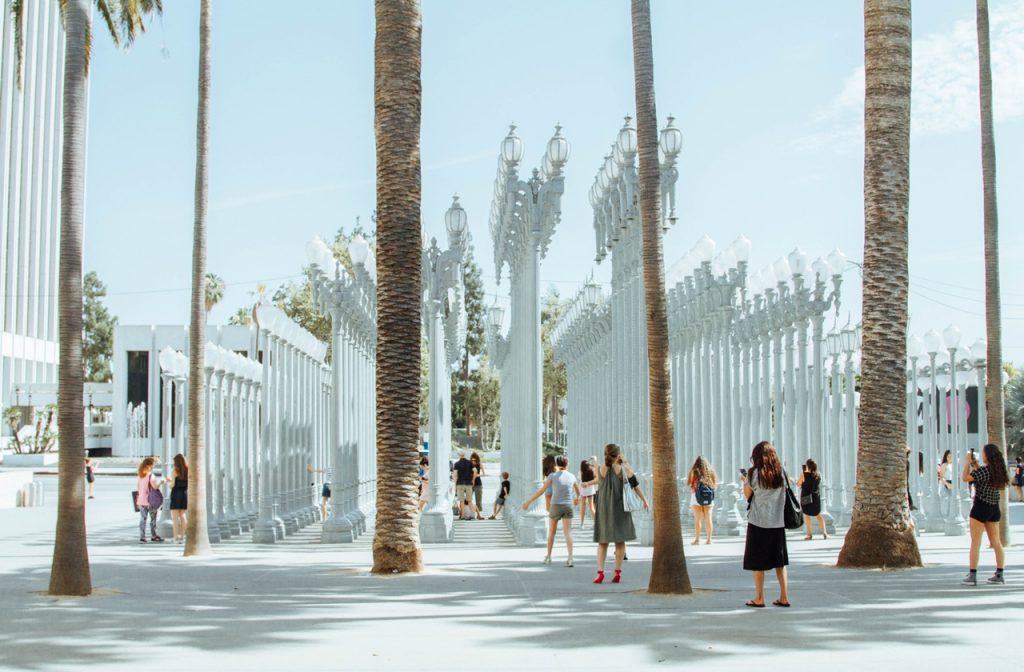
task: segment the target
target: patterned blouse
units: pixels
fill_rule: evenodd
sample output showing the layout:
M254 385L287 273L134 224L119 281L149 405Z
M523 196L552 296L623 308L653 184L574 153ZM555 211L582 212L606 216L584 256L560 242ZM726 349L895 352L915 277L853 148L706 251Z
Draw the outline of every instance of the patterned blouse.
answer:
M999 490L993 487L991 483L992 478L990 470L988 466L984 466L971 472L975 488L975 500L979 499L984 502L991 505L999 505L1000 499L1000 495Z

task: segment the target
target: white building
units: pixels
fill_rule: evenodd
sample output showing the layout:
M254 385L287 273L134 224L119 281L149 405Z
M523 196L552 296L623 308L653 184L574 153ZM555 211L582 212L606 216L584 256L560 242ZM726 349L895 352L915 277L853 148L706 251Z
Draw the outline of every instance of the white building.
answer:
M140 326L116 325L115 330L111 365L112 373L112 455L117 456L129 456L134 457L159 454L162 446L163 385L161 385L158 352L168 346L188 356L188 327L180 325L170 326ZM252 357L262 361L262 357L253 357L257 347L255 326L206 326L206 341L248 357ZM129 404L136 411L134 427L130 430ZM181 408L177 399L172 399L172 414ZM172 416L170 425L173 429L177 424ZM264 344L262 337L258 347L262 350Z
M58 1L25 2L23 21L24 53L21 90L17 84L16 58L9 1L2 0L3 21L0 36L0 297L0 407L11 405L16 385L57 383L58 323L57 300L59 245L63 69L65 37L61 24Z

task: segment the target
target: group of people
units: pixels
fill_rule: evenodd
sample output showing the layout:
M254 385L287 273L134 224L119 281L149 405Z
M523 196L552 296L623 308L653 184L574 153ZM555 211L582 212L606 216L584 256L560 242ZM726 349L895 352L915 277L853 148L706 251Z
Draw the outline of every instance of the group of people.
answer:
M186 529L188 474L188 466L184 455L179 453L173 457L173 468L170 475L165 474L161 479L153 473L157 458L151 457L144 458L138 468L135 496L135 504L140 514L139 525L140 543L147 543L146 532L146 523L148 518L150 530L150 541L159 543L165 541L157 532L157 514L163 503L162 485L171 484L169 509L171 513L173 539L179 543L184 542Z

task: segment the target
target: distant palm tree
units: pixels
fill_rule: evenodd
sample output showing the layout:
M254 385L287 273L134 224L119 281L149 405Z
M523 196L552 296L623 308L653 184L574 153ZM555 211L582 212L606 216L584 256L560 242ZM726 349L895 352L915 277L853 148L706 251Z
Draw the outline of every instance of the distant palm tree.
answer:
M689 594L692 590L684 553L677 487L668 362L668 333L664 278L660 173L658 161L658 135L654 85L653 51L649 0L632 0L632 22L640 196L640 208L642 231L642 255L649 369L650 424L652 441L654 541L651 572L648 591L654 593Z
M189 342L189 380L193 383L188 385L188 411L189 513L186 524L186 544L184 550L186 556L212 553L207 526L206 498L205 433L205 391L201 383L204 379L204 356L206 319L213 306L223 297L224 282L215 275L206 271L206 234L208 191L208 151L211 63L211 0L200 0L198 88L192 277Z
M976 17L979 58L979 84L983 190L986 324L987 351L986 356L986 383L987 430L989 441L1004 449L1009 461L1009 448L1006 439L1003 411L1004 390L1001 383L1002 361L998 220L996 185L996 158L993 120L991 63L988 0L977 0ZM1010 529L1008 523L1008 489L1003 489L1001 499L1003 513L1000 524L1002 542L1007 546L1010 542Z
M908 504L906 458L902 447L906 442L905 387L904 370L908 313L908 233L911 71L911 0L865 0L865 155L864 174L865 222L863 278L863 326L861 396L854 511L851 525L837 560L840 567L914 567L922 565Z
M419 543L416 469L418 461L421 275L418 271L421 261L421 163L420 159L422 18L419 0L376 0L375 85L374 93L377 172L378 315L377 320L377 475L376 526L373 544L373 573L384 574L422 571L422 558Z
M50 595L89 595L92 589L85 523L84 459L85 453L83 392L84 376L82 364L83 284L82 269L87 82L92 40L91 27L91 5L95 4L116 45L130 46L138 34L145 31L143 17L162 12L161 0L138 0L134 2L114 2L110 0L61 0L59 5L66 37L63 79L63 142L62 153L58 306L59 321L58 374L58 423L60 431L57 525L49 588ZM20 86L24 44L22 31L25 0L9 0L17 62L18 82Z
M205 273L204 302L205 312L207 317L212 310L223 298L226 288L224 280L212 272ZM205 207L204 209L204 220L205 218Z

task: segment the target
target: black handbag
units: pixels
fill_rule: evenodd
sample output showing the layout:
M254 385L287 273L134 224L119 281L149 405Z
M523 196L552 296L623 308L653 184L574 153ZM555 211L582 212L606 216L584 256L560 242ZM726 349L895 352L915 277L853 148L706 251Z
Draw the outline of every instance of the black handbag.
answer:
M784 511L784 525L785 529L790 530L800 529L803 525L802 513L800 504L790 486L788 476L784 473L784 484L786 492Z

